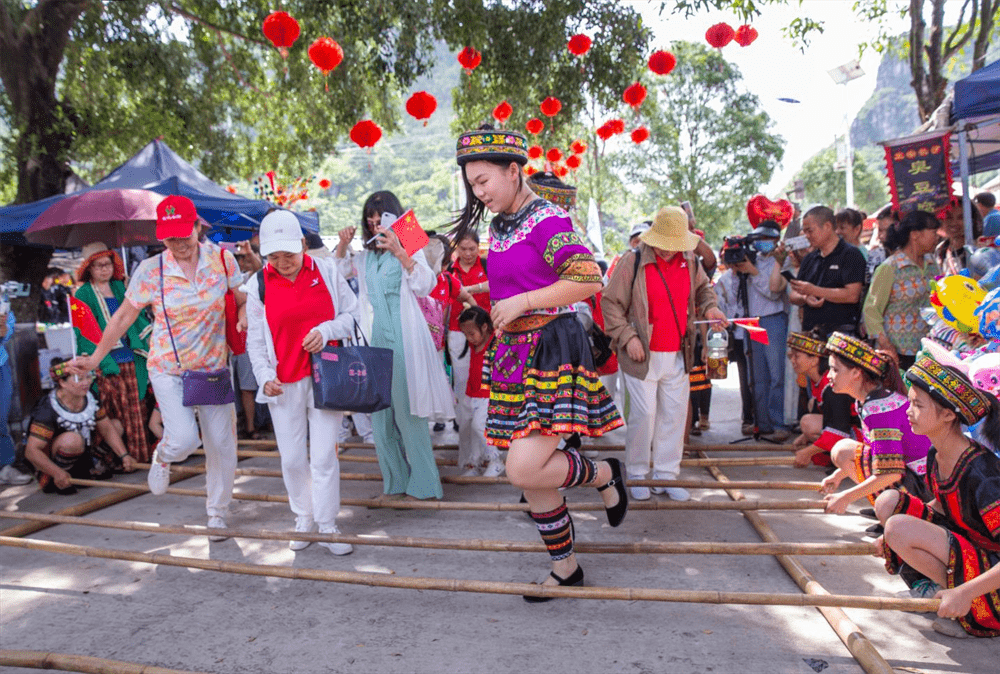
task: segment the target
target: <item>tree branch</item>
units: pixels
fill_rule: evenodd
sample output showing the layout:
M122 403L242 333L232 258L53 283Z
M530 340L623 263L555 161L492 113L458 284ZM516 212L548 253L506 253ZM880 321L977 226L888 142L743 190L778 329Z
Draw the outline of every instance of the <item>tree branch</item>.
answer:
M200 17L189 12L175 3L162 5L165 9L189 20L204 26L218 33L225 33L249 43L257 44L267 48L273 48L271 44L262 40L250 37L212 23Z

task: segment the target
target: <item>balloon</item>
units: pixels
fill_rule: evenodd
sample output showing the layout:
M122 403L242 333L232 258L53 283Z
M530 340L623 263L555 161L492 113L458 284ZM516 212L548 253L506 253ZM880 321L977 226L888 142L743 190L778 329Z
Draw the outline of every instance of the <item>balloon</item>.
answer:
M995 288L986 295L974 312L974 316L978 317L979 321L979 334L988 339L995 340L1000 340L1000 288Z
M959 275L950 275L931 282L932 292L930 296L930 302L941 319L948 325L966 334L978 333L979 322L974 315L976 309L986 296L986 291L975 281L970 278Z

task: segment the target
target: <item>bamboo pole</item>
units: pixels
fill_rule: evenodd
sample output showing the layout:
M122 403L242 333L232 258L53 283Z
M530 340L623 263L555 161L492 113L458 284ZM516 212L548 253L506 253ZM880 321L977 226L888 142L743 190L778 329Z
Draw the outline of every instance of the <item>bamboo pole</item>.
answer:
M722 489L716 481L685 479L637 479L628 481L629 486L668 487L676 487L718 490ZM818 491L818 483L810 482L778 481L739 481L732 486L740 488L769 490ZM509 480L504 477L462 476L443 476L439 477L442 483L464 485L510 485ZM250 467L235 470L238 476L266 477L279 478L283 476L280 470ZM373 473L341 473L340 477L341 481L382 481L381 475ZM171 471L185 472L195 474L202 474L206 472L205 466L176 466L171 466ZM138 469L148 469L150 464L136 463Z
M0 666L80 672L84 674L209 674L204 672L191 672L184 670L178 670L89 656L26 650L5 650L0 650Z
M632 510L754 510L759 509L780 510L823 511L826 503L821 500L769 500L732 502L722 501L691 501L681 502L669 500L665 501L652 501L629 504ZM346 506L408 510L505 511L528 511L528 504L519 503L400 500L390 501L375 499L342 499L341 504ZM148 485L105 481L70 479L74 485L148 492ZM288 503L287 495L233 492L232 499L255 501ZM574 511L605 511L604 503L570 503L570 509ZM204 490L168 488L166 493L177 495L205 498L206 494Z
M450 539L314 533L233 528L216 529L195 525L166 525L149 522L107 520L33 513L0 511L0 518L38 521L50 523L162 534L204 536L218 534L233 538L285 541L296 540L315 542L332 542L384 547L500 552L546 552L543 543L471 539ZM674 541L664 542L645 541L628 543L610 542L578 542L574 545L577 552L595 554L675 554L771 555L782 554L848 556L873 555L876 549L873 543L858 543L836 544L799 542L789 543L737 543L692 541L678 542Z
M630 601L651 601L719 604L802 606L839 606L863 609L924 612L938 608L940 600L886 597L869 597L842 595L818 595L681 590L613 587L568 587L527 583L402 576L386 574L254 564L93 547L22 538L0 537L0 545L46 552L241 574L395 588L500 594Z
M767 452L794 452L797 448L789 444L758 443L752 444L692 444L685 444L685 451L693 452L701 451L744 452L762 451ZM580 451L595 451L618 452L626 450L624 444L610 444L587 444L581 446ZM346 442L338 444L341 449L376 449L373 443L356 443ZM276 446L275 441L271 440L261 440L257 441L239 441L247 446ZM451 443L433 445L434 450L457 450L459 445Z
M893 674L894 670L855 623L851 621L841 608L830 605L816 605L818 609L853 656L868 674ZM807 596L831 596L797 560L785 555L777 555L776 559ZM744 516L764 541L775 543L781 541L767 522L757 512L743 512ZM716 467L710 467L709 471L720 483L727 484L728 478ZM740 501L746 498L738 490L726 489L733 501Z
M279 454L274 451L248 450L237 450L237 456L239 459L252 458L279 458ZM379 461L375 455L365 456L342 454L338 457L340 462L350 462L376 464ZM457 460L451 459L446 459L438 457L435 461L438 466L457 466ZM204 450L198 449L191 454L194 456L204 456Z

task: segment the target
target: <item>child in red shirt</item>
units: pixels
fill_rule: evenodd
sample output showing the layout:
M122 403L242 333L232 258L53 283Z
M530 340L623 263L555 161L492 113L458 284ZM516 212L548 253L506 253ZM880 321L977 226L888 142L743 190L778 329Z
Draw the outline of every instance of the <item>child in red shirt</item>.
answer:
M496 447L487 444L485 437L487 410L489 402L489 390L482 387L483 364L485 355L493 336L493 326L488 312L477 305L464 310L458 318L459 326L467 341L466 348L470 356L469 375L464 398L460 399L456 412L459 425L470 424L473 430L471 443L464 445L460 443L458 463L464 469L463 476L475 476L498 477L504 473L505 466Z

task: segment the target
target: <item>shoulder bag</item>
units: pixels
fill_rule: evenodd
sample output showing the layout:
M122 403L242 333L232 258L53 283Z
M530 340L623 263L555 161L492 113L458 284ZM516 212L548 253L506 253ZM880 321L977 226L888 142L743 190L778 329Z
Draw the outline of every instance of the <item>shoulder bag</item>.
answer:
M314 404L317 408L363 413L376 412L390 407L393 370L393 349L370 347L356 321L354 321L355 344L350 346L325 346L322 352L311 354L312 365Z

